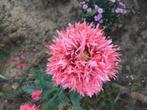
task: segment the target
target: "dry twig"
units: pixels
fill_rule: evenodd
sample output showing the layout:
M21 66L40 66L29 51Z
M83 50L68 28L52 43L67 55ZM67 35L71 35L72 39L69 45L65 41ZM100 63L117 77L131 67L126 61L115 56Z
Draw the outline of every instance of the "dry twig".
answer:
M144 95L138 92L132 91L129 89L125 87L115 83L113 85L120 88L121 89L121 93L125 93L132 97L134 99L139 101L143 103L147 103L147 96Z

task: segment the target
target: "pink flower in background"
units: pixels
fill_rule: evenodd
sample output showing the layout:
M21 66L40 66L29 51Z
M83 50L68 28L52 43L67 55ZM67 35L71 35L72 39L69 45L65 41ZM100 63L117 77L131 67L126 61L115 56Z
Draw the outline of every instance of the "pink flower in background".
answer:
M17 79L21 76L18 74L17 74L15 75L15 79Z
M93 28L92 29L93 25L88 25L84 22L85 23L77 23L74 25L69 24L65 31L58 32L57 36L54 40L53 44L49 46L49 51L48 53L52 55L52 57L48 59L47 68L47 73L52 75L52 78L55 84L58 85L62 86L64 89L68 88L76 90L79 93L83 96L87 95L91 97L92 95L97 94L102 90L102 86L104 82L110 81L110 78L114 78L116 77L118 73L117 69L119 68L120 56L122 55L117 51L121 50L117 46L112 44L112 41L108 39L104 36L103 32L99 27Z
M23 70L23 69L25 65L24 63L19 63L17 66L18 71L19 70Z
M10 60L15 62L16 60L17 62L17 57L14 55L15 56L11 56Z
M39 107L38 107L35 105L31 103L25 103L21 104L21 105L19 109L20 110L40 110Z
M40 100L41 95L43 91L41 90L36 90L34 91L33 91L32 95L32 99L36 101Z
M29 74L28 75L29 78L33 78L33 76L31 73Z

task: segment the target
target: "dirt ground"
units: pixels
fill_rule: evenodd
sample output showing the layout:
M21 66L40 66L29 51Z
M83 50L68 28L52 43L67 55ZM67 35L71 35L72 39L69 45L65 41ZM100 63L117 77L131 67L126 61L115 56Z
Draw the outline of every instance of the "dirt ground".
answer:
M78 0L18 0L0 0L0 17L4 18L4 25L0 29L0 47L9 50L13 53L23 52L28 53L34 50L40 53L45 51L43 45L47 42L49 42L56 33L56 29L63 29L69 22L73 23L81 20L81 14L79 2ZM114 29L111 35L116 44L120 45L123 54L122 61L122 66L119 77L117 81L119 84L127 88L131 91L134 91L147 96L147 0L129 0L127 4L128 9L128 13L122 20L120 24L120 28ZM139 101L135 101L134 102L134 98L130 99L130 104L126 104L126 106L120 104L120 110L147 110L147 105ZM7 61L4 66L5 70L1 71L0 73L6 76L13 77L16 75L16 62ZM15 106L14 102L8 101L9 100L0 99L0 110L14 110ZM28 62L33 62L35 58L27 58ZM10 85L2 85L4 89L9 88ZM35 56L38 58L38 55Z

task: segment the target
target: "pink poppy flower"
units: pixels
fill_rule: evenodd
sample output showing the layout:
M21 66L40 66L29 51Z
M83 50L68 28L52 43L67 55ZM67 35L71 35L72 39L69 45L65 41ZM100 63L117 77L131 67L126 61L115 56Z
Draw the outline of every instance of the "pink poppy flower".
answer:
M21 76L18 74L17 74L15 75L15 79L17 79Z
M41 95L43 91L41 90L36 90L32 92L32 99L36 101L40 100Z
M19 70L23 70L23 69L25 65L24 63L19 63L17 66L18 71Z
M38 107L35 105L31 103L25 103L21 104L21 105L19 109L20 110L40 110L39 107Z
M15 56L11 56L10 60L15 62L16 60L17 62L17 57Z
M33 78L33 76L31 73L29 74L28 75L29 78Z
M65 89L67 88L76 90L79 93L83 96L87 95L91 97L92 95L97 94L102 90L102 86L104 82L110 81L111 78L116 78L116 77L118 73L120 59L121 54L118 51L121 49L117 46L112 44L112 41L104 36L103 32L99 27L93 28L93 25L88 25L84 22L85 23L77 23L74 25L69 24L65 31L58 32L57 36L54 40L52 45L49 46L49 51L48 53L52 55L52 57L48 59L47 68L47 73L52 75L52 78L55 84L61 86Z

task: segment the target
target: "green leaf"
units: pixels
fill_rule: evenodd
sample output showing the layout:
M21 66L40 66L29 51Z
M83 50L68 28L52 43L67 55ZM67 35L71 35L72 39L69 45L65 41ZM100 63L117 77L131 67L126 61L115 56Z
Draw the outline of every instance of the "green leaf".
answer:
M57 95L59 90L58 88L54 87L53 87L49 89L44 91L44 94L42 95L42 99L44 102L47 101L55 95Z
M77 93L74 91L70 91L70 98L73 106L73 110L82 110L81 105L80 107L80 102L81 96Z
M58 95L58 97L60 100L60 101L64 103L64 102L68 102L69 101L63 90L61 90Z
M22 87L23 91L31 95L34 90L35 92L36 88L33 86L25 85L27 86L24 86Z
M82 15L84 18L89 17L91 17L95 15L97 11L95 10L90 11L92 12L82 13Z
M45 109L50 110L58 110L58 105L59 107L60 102L57 97L57 95L55 95L47 102L46 106L47 108Z
M4 24L3 20L4 19L0 18L0 27L3 23Z
M105 104L104 100L101 100L100 102L99 100L98 107L97 106L98 110L103 110L103 108L105 105Z
M10 52L9 52L2 48L0 48L0 62L6 61L10 56Z
M109 104L110 110L116 110L116 103L111 99L110 98L110 103Z
M0 74L0 80L8 80L8 78Z
M86 0L84 1L89 2L91 0Z
M4 96L6 95L2 92L0 92L0 97Z

